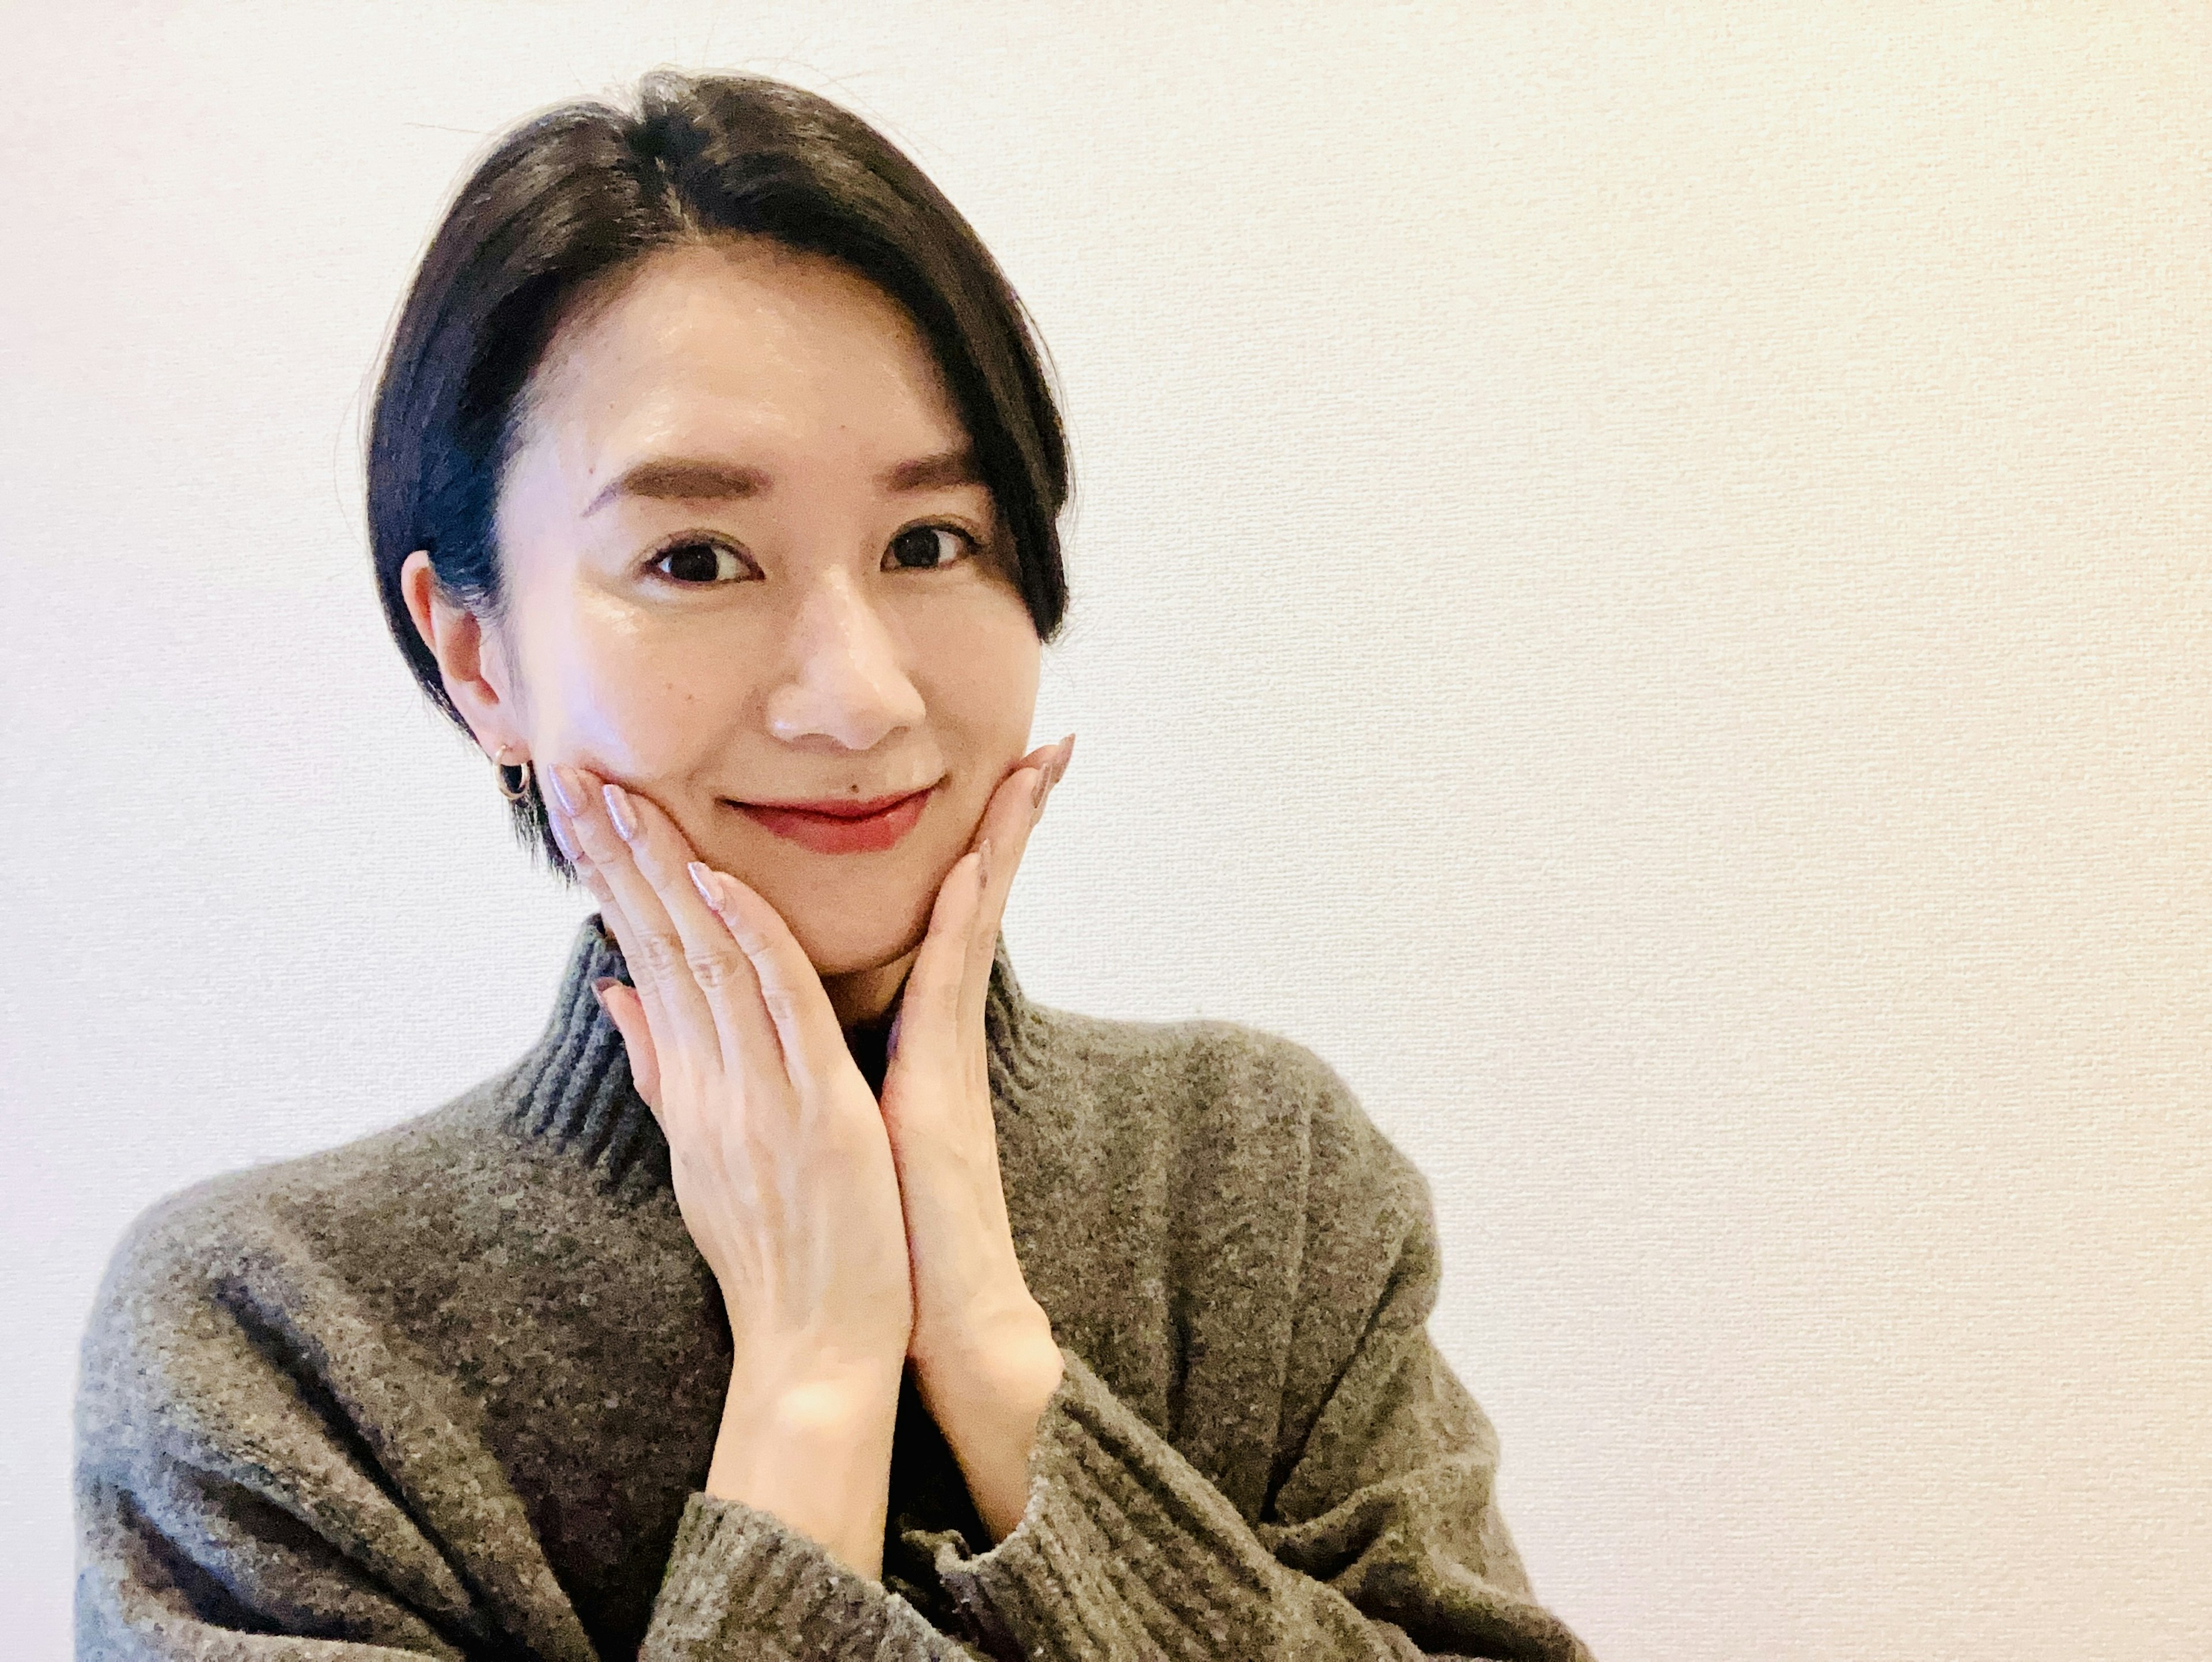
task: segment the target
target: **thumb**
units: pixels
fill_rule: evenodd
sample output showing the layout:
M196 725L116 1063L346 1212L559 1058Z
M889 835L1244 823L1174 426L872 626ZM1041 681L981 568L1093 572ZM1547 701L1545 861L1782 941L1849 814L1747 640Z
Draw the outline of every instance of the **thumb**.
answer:
M659 1110L657 1057L640 995L632 988L611 977L594 983L594 991L603 1009L615 1024L624 1042L635 1087L659 1121Z

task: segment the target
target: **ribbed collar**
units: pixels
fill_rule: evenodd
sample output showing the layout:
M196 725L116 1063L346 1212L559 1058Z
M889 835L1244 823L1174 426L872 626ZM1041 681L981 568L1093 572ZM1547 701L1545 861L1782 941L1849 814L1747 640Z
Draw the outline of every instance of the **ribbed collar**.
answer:
M668 1184L668 1148L655 1120L634 1087L623 1038L592 993L593 983L605 976L631 983L624 959L598 913L591 913L579 925L543 1036L509 1074L504 1094L512 1123L526 1135L548 1142L603 1169L610 1184L625 1180ZM1021 992L1001 934L996 944L986 1008L986 1044L994 1111L1018 1111L1036 1076L1044 1038L1041 1013Z

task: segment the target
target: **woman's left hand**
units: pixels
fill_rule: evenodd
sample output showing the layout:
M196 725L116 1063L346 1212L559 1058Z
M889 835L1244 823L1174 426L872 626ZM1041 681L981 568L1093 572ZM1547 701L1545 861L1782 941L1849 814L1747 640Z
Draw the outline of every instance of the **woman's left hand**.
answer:
M1000 1171L987 1061L984 1014L1000 920L1026 843L1072 753L1073 736L1026 757L996 790L975 833L981 863L959 868L937 895L927 934L899 998L881 1105L898 1175L910 1250L915 1317L908 1354L923 1401L952 1449L994 1543L1012 1531L1027 1507L1027 1470L1037 1423L1060 1380L1063 1363L1047 1315L1030 1294L1013 1247Z

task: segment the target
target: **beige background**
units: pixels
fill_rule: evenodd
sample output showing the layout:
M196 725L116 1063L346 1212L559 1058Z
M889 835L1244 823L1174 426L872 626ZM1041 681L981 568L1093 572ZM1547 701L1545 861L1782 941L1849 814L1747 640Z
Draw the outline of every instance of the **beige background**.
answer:
M68 1405L76 1337L106 1252L131 1215L200 1174L319 1148L434 1106L534 1038L580 904L510 849L488 767L431 719L381 632L359 529L357 431L379 340L445 193L487 136L528 111L664 63L765 69L835 94L889 128L972 217L1039 317L1064 377L1080 485L1069 533L1074 624L1048 661L1037 737L1082 736L1014 898L1008 939L1034 995L1100 1014L1227 1016L1295 1036L1334 1062L1433 1180L1449 1268L1434 1331L1502 1433L1504 1505L1542 1595L1610 1662L1765 1658L2172 1662L2212 1655L2212 1179L2204 1148L2212 973L2206 328L2212 296L2212 15L2202 5L1376 6L423 4L16 7L7 21L0 334L9 930L0 970L10 1305L0 1563L11 1655L66 1653Z

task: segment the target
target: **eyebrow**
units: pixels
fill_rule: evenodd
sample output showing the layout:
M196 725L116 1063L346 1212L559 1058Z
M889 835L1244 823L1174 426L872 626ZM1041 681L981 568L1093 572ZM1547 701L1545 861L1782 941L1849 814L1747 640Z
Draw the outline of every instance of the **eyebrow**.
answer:
M654 457L633 464L599 492L584 512L586 518L618 496L686 501L738 500L768 492L773 481L764 470L749 466L701 458ZM877 475L878 488L888 493L909 493L923 490L982 483L972 448L933 454L897 464Z

